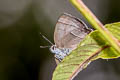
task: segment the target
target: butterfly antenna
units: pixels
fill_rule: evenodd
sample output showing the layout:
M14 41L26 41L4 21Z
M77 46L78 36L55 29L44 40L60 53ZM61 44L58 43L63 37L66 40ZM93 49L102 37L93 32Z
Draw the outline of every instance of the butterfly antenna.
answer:
M50 48L50 46L40 46L40 48Z
M43 35L40 33L41 36L52 45L55 45ZM46 47L48 47L47 45Z

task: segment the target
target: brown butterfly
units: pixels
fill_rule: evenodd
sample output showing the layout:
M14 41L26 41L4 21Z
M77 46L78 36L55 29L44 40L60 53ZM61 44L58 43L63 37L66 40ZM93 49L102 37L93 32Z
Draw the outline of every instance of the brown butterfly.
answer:
M69 14L65 13L62 15L61 15L57 22L55 29L54 35L54 39L55 45L54 45L49 41L52 45L50 48L50 51L55 54L55 56L57 63L62 60L62 59L68 55L69 55L69 54L72 50L76 49L78 44L82 41L87 34L91 32L92 29L89 29L84 22L77 18Z

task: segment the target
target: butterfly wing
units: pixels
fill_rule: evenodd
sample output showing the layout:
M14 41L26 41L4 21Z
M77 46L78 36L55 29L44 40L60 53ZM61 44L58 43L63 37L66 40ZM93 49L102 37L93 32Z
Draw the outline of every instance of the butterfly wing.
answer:
M55 57L55 61L57 65L61 62L56 58Z
M64 14L61 16L60 17L58 20L58 22L57 22L54 34L54 38L55 44L58 48L70 48L75 49L79 43L91 30L80 20L74 17L69 14L65 14L67 13Z

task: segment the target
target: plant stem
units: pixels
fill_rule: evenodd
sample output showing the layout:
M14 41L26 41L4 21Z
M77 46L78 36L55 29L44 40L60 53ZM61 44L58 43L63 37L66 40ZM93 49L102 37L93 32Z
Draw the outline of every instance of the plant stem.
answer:
M120 45L117 39L106 29L103 25L96 17L87 7L82 1L83 0L70 0L71 2L81 13L88 21L91 25L101 33L101 36L102 34L107 41L107 43L108 41L110 45L114 48L115 48L115 49L118 53L119 55L120 53Z

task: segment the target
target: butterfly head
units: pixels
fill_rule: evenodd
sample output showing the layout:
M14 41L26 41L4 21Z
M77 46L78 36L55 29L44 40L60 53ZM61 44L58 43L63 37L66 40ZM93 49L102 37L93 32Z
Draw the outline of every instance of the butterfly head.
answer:
M50 47L50 51L53 53L58 54L56 53L60 50L55 46L57 45L53 45Z

